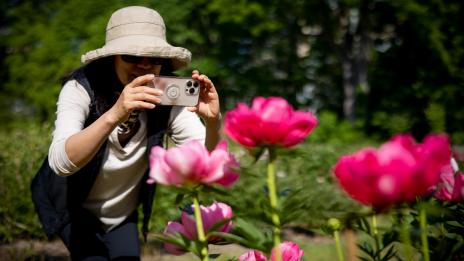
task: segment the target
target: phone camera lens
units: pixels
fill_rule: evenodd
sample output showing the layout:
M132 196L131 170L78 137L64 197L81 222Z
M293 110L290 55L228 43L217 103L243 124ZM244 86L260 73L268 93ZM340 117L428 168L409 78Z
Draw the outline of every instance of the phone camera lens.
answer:
M194 87L198 87L199 83L198 85L198 82L195 81L193 84Z
M194 94L195 90L194 88L190 88L189 91L190 94Z
M192 86L192 81L187 81L187 86L190 87Z

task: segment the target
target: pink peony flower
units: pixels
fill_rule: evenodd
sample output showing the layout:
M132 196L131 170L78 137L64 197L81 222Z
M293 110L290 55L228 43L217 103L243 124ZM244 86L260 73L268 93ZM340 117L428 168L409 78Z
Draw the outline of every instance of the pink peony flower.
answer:
M281 259L283 261L297 261L301 260L302 257L304 253L305 252L301 249L299 247L296 243L288 241L284 241L286 242L281 243L279 247L280 247ZM271 253L271 261L273 261L277 260L275 256L275 249L273 249Z
M300 261L304 253L304 251L295 243L288 241L279 244L281 259L283 261ZM256 250L252 250L245 253L239 257L239 261L267 261L267 259L262 252ZM274 248L271 253L271 261L277 260L275 250Z
M188 234L185 229L183 225L177 222L173 221L169 221L163 233L167 235L171 234L173 235L177 233L181 234L187 237L187 238L192 239ZM181 247L173 244L165 243L164 246L167 252L168 252L174 255L181 255L187 252Z
M294 111L291 105L284 99L280 97L271 97L267 98L259 97L254 98L251 109L246 104L240 103L237 108L226 113L225 118L225 132L231 139L244 146L250 148L269 145L285 147L291 147L303 141L306 136L310 133L317 124L317 118L310 112Z
M214 225L222 221L231 219L233 215L231 207L224 203L216 202L207 207L200 205L201 217L205 234L209 232ZM181 219L181 223L174 221L169 221L167 226L164 231L165 234L174 234L179 233L191 240L197 240L198 238L196 224L194 217L185 212L182 212ZM165 249L170 253L176 255L181 255L187 251L176 245L165 243ZM232 221L229 221L214 231L222 232L226 233L230 231L232 225ZM219 238L211 237L208 238L208 242L212 243L216 242Z
M218 202L214 202L210 207L200 206L200 210L205 234L209 231L212 226L221 221L232 218L233 214L231 207L226 204ZM197 230L195 221L194 217L183 211L181 218L183 224L188 235L192 238L196 238L197 234ZM224 232L226 233L230 231L232 225L232 221L229 221L214 231ZM208 239L209 242L214 242L218 240L218 238L213 237Z
M267 261L267 259L262 252L256 250L252 250L243 254L239 257L239 261Z
M413 201L418 196L423 196L431 186L435 185L439 181L441 168L449 162L451 154L448 138L444 135L430 135L425 138L422 144L416 144L411 135L397 135L383 145L377 150L370 148L365 148L351 155L342 156L334 167L335 176L343 189L353 198L363 204L370 205L379 210L397 203Z
M436 198L443 201L459 202L463 201L464 197L464 174L460 172L456 173L451 164L443 168L440 176L440 180L438 184L430 189L431 191L435 191L434 196Z
M240 166L231 154L227 151L227 143L224 141L220 142L210 154L205 146L196 140L192 140L180 146L166 150L158 146L153 148L150 155L150 170L148 183L154 183L155 182L166 185L173 185L180 186L188 183L199 184L197 183L210 184L214 183L228 187L232 185L237 181L239 174L233 171Z

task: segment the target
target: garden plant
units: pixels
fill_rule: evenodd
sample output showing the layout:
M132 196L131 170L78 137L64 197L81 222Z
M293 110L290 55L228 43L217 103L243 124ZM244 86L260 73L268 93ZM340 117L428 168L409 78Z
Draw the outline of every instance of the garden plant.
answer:
M245 1L220 0L170 1L149 0L107 1L58 0L25 1L3 1L0 7L1 30L0 37L0 105L0 145L0 260L6 252L14 260L57 259L58 252L43 253L31 245L48 243L31 201L30 182L46 155L51 141L62 76L79 66L81 54L101 45L108 18L113 11L126 5L138 5L156 8L165 19L174 46L187 46L194 55L191 66L209 74L221 96L221 110L225 112L224 122L228 127L234 120L246 121L227 130L226 141L209 153L199 143L166 152L164 158L153 158L151 162L163 162L173 169L168 176L153 178L157 185L147 244L143 244L142 255L186 254L179 259L192 259L190 252L202 259L263 260L276 259L275 251L280 251L282 260L290 258L305 260L464 260L464 209L463 205L464 113L462 109L464 78L464 0L441 1L408 0L396 1L309 0ZM251 102L256 94L263 96L280 96L296 108L313 111L319 121L315 128L301 137L282 131L290 119L278 113L283 103L267 110L269 119L276 121L261 132L257 129L264 115L259 105L270 104L267 98L258 100L256 107ZM174 159L180 157L192 167L203 166L203 171L186 173ZM243 251L220 252L214 245L238 243ZM442 158L445 165L437 178L437 160ZM238 117L237 112L251 112L256 109L256 116ZM180 76L189 75L191 67L175 73ZM273 185L268 185L268 173L276 178ZM428 161L426 151L438 153ZM435 148L433 140L440 141L442 149ZM288 134L288 138L269 139Z
M464 194L463 176L453 155L448 137L444 134L431 134L418 144L410 134L398 134L378 148L366 147L352 154L342 156L332 167L333 177L348 196L367 207L344 213L329 219L325 229L333 232L338 260L388 260L392 259L415 260L419 257L424 260L455 260L463 257L463 223L461 202ZM190 198L193 202L182 209L181 221L169 221L164 233L156 237L165 243L166 251L176 255L191 251L202 260L208 260L218 256L208 252L208 244L221 243L237 243L251 250L238 257L240 261L263 260L302 260L304 251L295 242L287 241L282 242L282 204L278 201L281 194L276 177L278 155L298 145L316 128L318 121L312 113L294 110L285 99L278 97L256 97L250 107L242 103L225 115L224 130L229 138L242 146L255 163L264 158L267 176L259 174L266 182L267 203L260 210L267 221L267 228L233 216L233 209L225 202L215 202L209 206L201 205L202 193L219 196L225 192L216 186L231 188L240 177L240 172L246 172L234 155L228 151L226 142L222 141L215 150L208 152L201 144L194 142L166 150L158 147L153 149L150 163L152 182L176 187L179 192L178 199ZM340 238L340 230L346 235L353 230L366 235L357 246L355 241L346 240L346 250L355 248L361 251L344 251ZM435 240L450 241L452 245L430 246L429 242ZM387 217L394 217L388 226L378 220Z

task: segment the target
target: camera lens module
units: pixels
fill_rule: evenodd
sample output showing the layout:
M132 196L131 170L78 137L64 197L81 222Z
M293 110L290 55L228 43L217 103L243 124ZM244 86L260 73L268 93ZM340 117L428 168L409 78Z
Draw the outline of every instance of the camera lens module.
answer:
M198 93L199 89L199 83L196 81L190 81L190 80L186 82L185 91L186 94L189 95L196 95Z

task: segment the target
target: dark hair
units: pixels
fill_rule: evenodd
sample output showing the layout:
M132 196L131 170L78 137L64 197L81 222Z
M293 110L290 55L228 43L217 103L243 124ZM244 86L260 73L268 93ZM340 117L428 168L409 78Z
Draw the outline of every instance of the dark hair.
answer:
M82 74L86 77L95 95L97 114L101 115L111 108L117 100L121 91L122 91L124 87L119 80L115 71L114 56L110 56L99 59L81 67L62 77L61 80L63 86L67 81L79 79L79 75ZM170 62L163 65L160 74L163 75L170 76L174 75L172 69L172 65Z
M94 92L95 97L97 114L101 115L107 111L116 101L119 94L123 88L116 75L114 67L114 56L99 59L81 67L65 75L61 79L62 86L71 80L76 80L78 81L85 76L89 83L91 88Z

